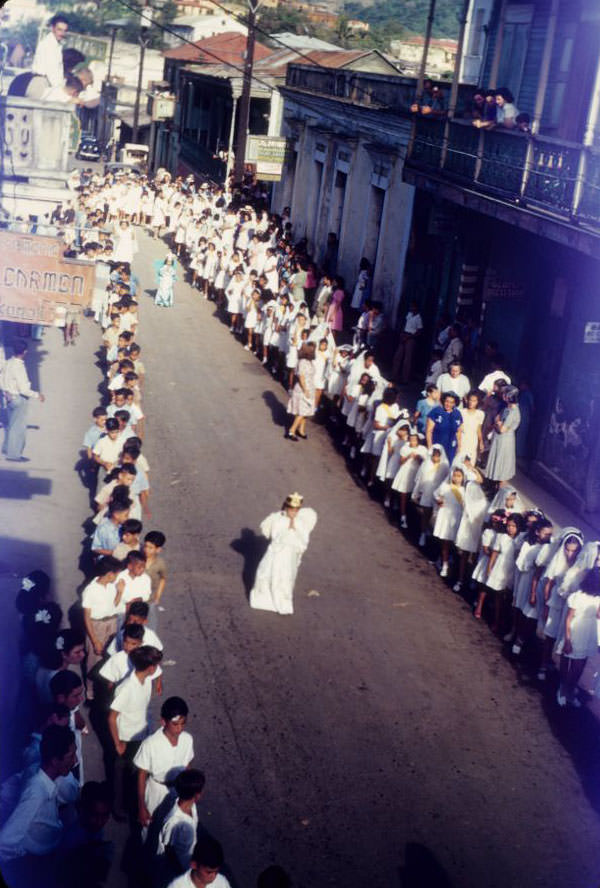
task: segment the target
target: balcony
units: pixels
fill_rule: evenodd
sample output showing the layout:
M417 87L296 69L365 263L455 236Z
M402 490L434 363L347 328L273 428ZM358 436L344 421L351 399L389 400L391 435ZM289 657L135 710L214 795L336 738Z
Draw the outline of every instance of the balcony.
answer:
M49 211L68 194L67 185L69 166L69 151L75 149L79 136L80 128L73 106L60 103L43 102L19 97L0 96L0 215L5 218L19 216L26 218L30 215L37 216Z
M406 169L425 172L473 191L538 212L548 214L561 221L600 231L600 151L579 144L561 141L547 137L499 129L483 130L473 127L470 121L454 120L450 122L416 118L414 136L406 163Z

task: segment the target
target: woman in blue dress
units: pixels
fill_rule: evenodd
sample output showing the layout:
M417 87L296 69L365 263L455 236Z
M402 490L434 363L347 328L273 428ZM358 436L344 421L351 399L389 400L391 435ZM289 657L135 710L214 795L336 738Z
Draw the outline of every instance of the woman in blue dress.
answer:
M174 302L174 285L177 278L174 255L169 252L163 262L158 264L156 271L158 280L158 287L155 298L155 305L162 307L172 307Z
M460 444L463 422L461 414L457 407L459 400L458 396L452 392L446 392L441 399L441 405L433 408L428 414L426 422L426 436L427 446L430 451L434 444L440 444L444 450L451 466Z

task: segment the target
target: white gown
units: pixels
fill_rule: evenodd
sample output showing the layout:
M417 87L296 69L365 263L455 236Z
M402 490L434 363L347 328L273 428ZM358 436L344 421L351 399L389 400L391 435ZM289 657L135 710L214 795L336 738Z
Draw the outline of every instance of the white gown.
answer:
M308 545L310 534L317 523L317 513L311 508L301 508L294 521L294 528L290 528L290 519L284 511L271 513L260 525L261 533L271 542L258 567L254 584L250 594L250 606L255 609L266 610L282 614L293 614L293 588L302 556Z

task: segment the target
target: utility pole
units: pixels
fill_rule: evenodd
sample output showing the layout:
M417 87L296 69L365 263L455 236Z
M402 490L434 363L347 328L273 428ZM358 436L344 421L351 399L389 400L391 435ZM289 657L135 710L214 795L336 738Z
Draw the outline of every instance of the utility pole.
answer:
M416 97L417 102L420 102L423 94L423 86L425 77L427 60L430 43L435 15L436 0L430 0L430 3L424 40L423 51L419 73L417 86Z
M251 94L256 34L256 23L258 10L263 0L247 0L249 12L247 22L248 29L242 91L239 102L239 111L238 132L235 151L234 184L241 185L244 179L246 148L250 117ZM235 115L235 102L233 112Z
M149 37L152 21L153 11L150 4L150 0L144 0L144 6L140 13L141 27L139 39L140 45L140 56L136 94L133 116L132 133L132 143L138 143L140 106L143 81L143 73L145 54L146 49L149 42Z

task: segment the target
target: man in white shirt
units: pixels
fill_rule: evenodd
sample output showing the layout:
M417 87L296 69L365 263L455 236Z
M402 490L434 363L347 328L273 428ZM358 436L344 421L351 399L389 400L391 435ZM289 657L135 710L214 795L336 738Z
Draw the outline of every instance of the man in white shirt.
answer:
M62 87L65 83L65 77L62 45L68 30L68 20L62 13L58 13L49 21L50 31L37 45L32 65L33 73L47 77L50 87Z
M411 377L414 352L418 338L423 328L423 322L416 302L411 300L399 344L393 359L392 377L399 380L400 384L407 384Z
M442 397L446 392L452 392L458 395L461 401L465 398L471 388L469 378L463 373L461 364L457 361L453 361L450 365L448 371L440 375L437 380L437 386Z
M0 859L3 863L2 870L4 878L9 878L4 863L27 855L42 856L49 854L56 848L62 836L63 824L59 815L59 805L69 800L60 798L56 782L59 777L66 777L76 765L76 749L74 732L66 726L50 725L44 730L40 745L41 767L28 781L15 809L0 831Z
M29 400L34 399L44 402L45 398L41 393L32 389L24 362L27 346L26 341L16 341L13 346L13 357L8 360L2 372L1 387L4 392L7 404L8 418L2 450L7 460L19 462L28 461L22 454L26 443L27 415Z

